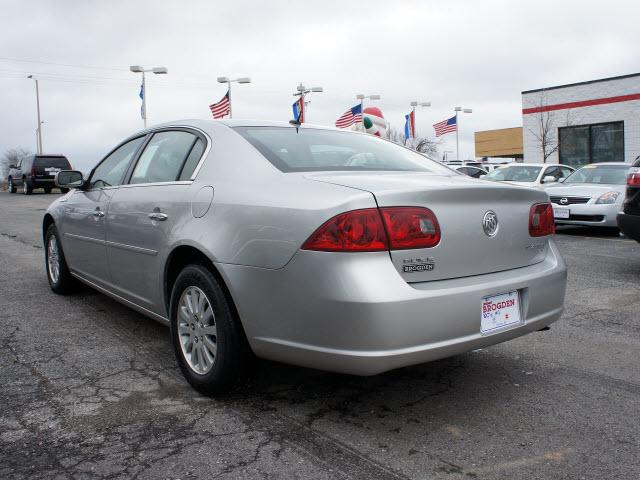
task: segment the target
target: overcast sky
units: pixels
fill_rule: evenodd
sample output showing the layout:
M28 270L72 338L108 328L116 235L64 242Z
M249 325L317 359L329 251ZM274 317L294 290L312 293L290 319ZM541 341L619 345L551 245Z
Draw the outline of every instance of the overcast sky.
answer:
M215 81L217 76L251 76L253 83L234 87L234 117L285 120L291 119L292 93L299 82L324 88L324 93L311 95L308 122L331 125L355 100L356 93L381 94L381 100L376 102L392 125L402 129L410 100L431 101L432 107L417 111L418 135L433 137L432 124L451 116L455 105L474 109L460 120L462 158L473 157L473 131L521 125L521 90L640 72L639 32L640 2L611 0L607 2L575 1L344 1L291 2L279 1L62 1L0 0L3 21L0 31L0 151L17 147L35 150L36 113L34 83L25 77L32 73L40 78L44 152L64 153L77 168L90 169L114 143L143 127L140 116L139 75L128 72L128 65L167 66L169 75L148 77L147 86L149 124L184 118L210 118L208 105L223 96L227 88ZM455 150L455 134L446 135L439 151Z

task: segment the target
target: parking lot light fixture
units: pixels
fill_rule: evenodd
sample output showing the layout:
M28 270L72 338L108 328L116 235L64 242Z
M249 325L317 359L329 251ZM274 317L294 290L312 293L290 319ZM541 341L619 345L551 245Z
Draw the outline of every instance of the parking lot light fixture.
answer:
M414 124L413 128L415 132L417 130L416 125L415 119L416 115L415 114L416 108L417 106L424 107L429 107L431 106L431 102L423 102L413 101L409 103L412 108L414 123ZM413 141L413 147L415 150L416 144L416 140L414 136Z
M303 117L306 121L306 110L309 103L306 99L306 95L313 92L316 93L323 93L323 87L319 86L312 87L308 88L301 82L296 88L296 92L292 95L297 96L301 96L303 105L304 113Z
M459 155L459 135L460 127L459 123L458 114L459 112L466 113L472 113L473 110L469 108L465 108L457 106L454 109L456 120L456 160L460 160Z
M39 92L38 79L29 74L27 78L35 80L36 95L37 115L38 126L37 127L37 140L38 138L37 147L38 153L42 155L42 129L41 127L44 122L41 119L40 111Z
M217 83L226 83L228 86L229 111L229 118L232 119L232 105L231 84L233 83L246 84L251 83L250 77L241 77L234 79L232 79L226 76L217 77Z
M165 67L154 67L146 70L143 66L137 65L133 65L129 67L131 72L136 73L142 73L142 111L141 111L145 129L147 126L147 110L146 108L147 98L146 81L145 74L150 72L154 74L168 74L168 69Z

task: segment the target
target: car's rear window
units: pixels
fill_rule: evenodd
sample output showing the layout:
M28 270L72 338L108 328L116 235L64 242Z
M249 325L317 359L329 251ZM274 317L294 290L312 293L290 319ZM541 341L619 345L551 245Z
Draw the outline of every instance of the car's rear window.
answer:
M68 160L64 157L36 157L34 164L34 166L41 167L52 167L64 169L70 169L70 165Z
M537 179L539 173L542 167L517 165L506 165L497 168L484 177L485 180L506 181L533 182Z
M277 168L283 172L318 171L418 171L451 174L451 170L420 154L374 136L350 132L309 128L269 127L235 127L234 129L258 150Z

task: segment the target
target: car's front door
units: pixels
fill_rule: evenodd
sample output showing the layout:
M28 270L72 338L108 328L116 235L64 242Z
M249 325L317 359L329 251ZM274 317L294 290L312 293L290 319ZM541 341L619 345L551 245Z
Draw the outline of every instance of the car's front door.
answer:
M194 132L183 130L162 130L154 133L131 170L127 184L120 186L109 206L106 237L107 253L113 285L119 295L159 315L166 315L163 303L163 269L168 247L171 243L173 229L191 216L188 194L191 183L191 175L203 154L205 145L204 139Z
M65 213L60 227L63 238L63 246L67 262L71 271L80 275L88 280L101 285L109 284L109 277L106 259L105 236L105 223L109 202L123 179L127 167L144 140L144 135L122 145L109 154L94 170L90 176L87 190L76 190L64 201L64 209Z

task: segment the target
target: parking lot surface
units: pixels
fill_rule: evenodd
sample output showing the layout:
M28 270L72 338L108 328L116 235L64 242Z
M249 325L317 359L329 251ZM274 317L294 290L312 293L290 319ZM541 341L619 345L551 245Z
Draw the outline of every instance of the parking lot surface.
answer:
M43 211L56 194L12 195L1 192L0 203L0 478L201 478L492 479L640 479L640 244L609 234L577 228L563 229L555 236L570 270L565 315L547 331L539 332L499 345L448 359L365 378L347 376L263 362L247 385L224 397L213 399L201 396L186 384L176 365L166 328L88 288L76 295L63 297L51 293L46 280L40 226Z

